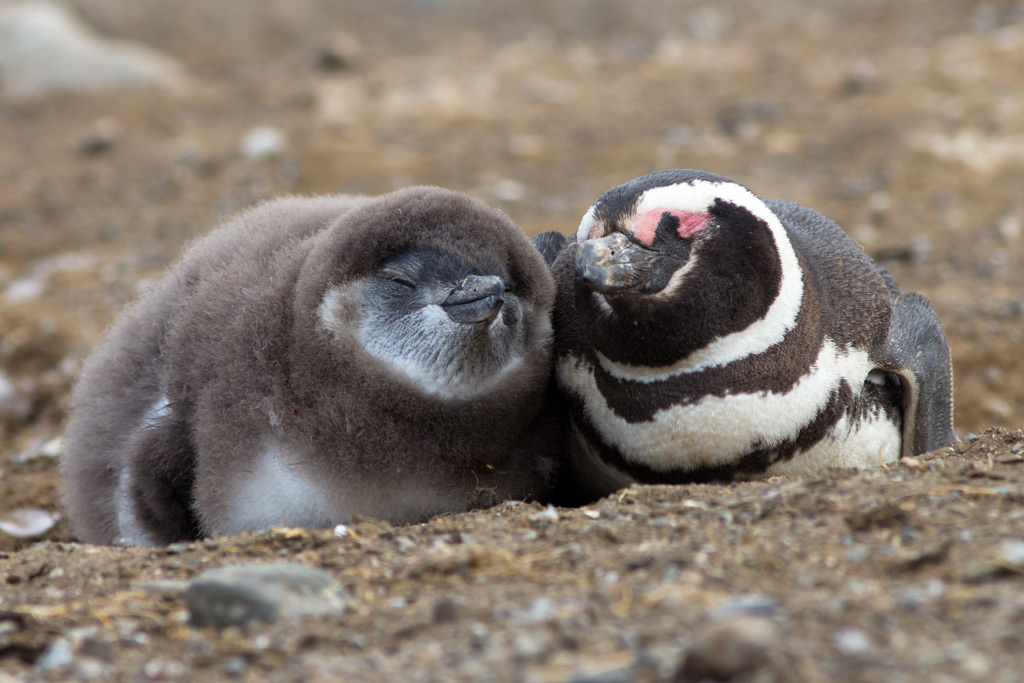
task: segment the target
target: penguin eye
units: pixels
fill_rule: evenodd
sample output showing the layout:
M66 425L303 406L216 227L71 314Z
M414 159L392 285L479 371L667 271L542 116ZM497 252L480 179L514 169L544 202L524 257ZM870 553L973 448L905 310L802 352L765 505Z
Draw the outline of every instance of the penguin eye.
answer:
M409 280L402 277L397 276L393 276L389 278L392 282L406 288L412 289L416 288L415 287L414 283Z

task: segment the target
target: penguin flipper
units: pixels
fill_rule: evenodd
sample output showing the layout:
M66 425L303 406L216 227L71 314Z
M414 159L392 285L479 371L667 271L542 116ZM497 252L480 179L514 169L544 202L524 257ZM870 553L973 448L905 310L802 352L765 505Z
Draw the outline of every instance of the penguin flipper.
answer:
M142 428L133 445L127 466L130 470L129 485L122 493L124 497L120 523L122 535L128 530L136 530L147 540L156 545L198 539L203 535L197 518L193 510L193 490L196 455L185 423L170 415L150 422Z
M567 238L563 235L555 231L549 231L533 237L531 241L543 257L547 265L551 267L558 255L567 243Z
M887 363L885 369L899 376L903 395L903 456L925 453L947 445L954 440L953 425L952 370L950 352L947 340L938 317L927 298L916 292L900 294L894 301L892 318L886 348Z

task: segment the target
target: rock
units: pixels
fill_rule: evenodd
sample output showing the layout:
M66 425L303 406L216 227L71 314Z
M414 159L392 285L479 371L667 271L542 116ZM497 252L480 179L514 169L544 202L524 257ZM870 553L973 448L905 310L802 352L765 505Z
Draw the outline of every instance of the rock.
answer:
M1013 539L1005 539L1000 545L1000 554L1003 561L1009 565L1016 566L1020 566L1024 565L1024 541Z
M36 661L34 666L39 670L51 672L69 668L74 662L74 649L72 644L68 638L64 637L59 637L50 644Z
M85 129L76 145L78 152L85 156L97 155L109 151L116 146L123 133L123 128L119 121L113 118L107 117L96 121Z
M60 517L43 509L20 508L7 511L0 516L0 530L12 537L19 538L34 538L42 535L52 528Z
M434 602L432 617L435 623L447 623L456 621L458 619L461 609L458 603L449 597L443 597Z
M240 151L246 158L255 159L274 159L280 157L286 145L286 137L283 131L277 128L268 126L260 126L249 131L242 140L240 146Z
M677 670L674 681L726 680L736 677L746 677L761 669L773 666L781 657L781 640L774 623L764 617L754 616L741 616L709 623L696 637L685 653L681 667ZM775 676L766 676L756 679L775 680Z
M40 277L24 277L16 280L9 284L4 291L4 298L10 303L17 304L36 299L44 293L46 288L45 283Z
M28 398L21 393L9 376L0 371L0 419L7 418L18 420L24 419L31 413L31 403Z
M258 565L233 565L218 567L202 573L190 582L184 594L192 625L222 628L244 624L253 620L273 622L279 619L337 613L345 608L347 597L328 572L297 563L284 562Z
M833 640L837 649L843 654L849 656L861 656L867 654L871 649L871 643L869 637L864 631L854 628L846 628L838 631L834 634Z
M338 71L352 68L358 63L362 54L362 46L356 37L347 33L339 33L334 35L325 43L316 46L313 57L315 66L323 71Z
M779 607L779 601L770 596L757 594L748 594L734 597L714 607L709 614L712 619L721 620L746 615L771 616Z
M8 4L0 8L0 86L4 95L20 99L29 99L60 92L80 92L153 88L176 91L184 89L188 80L183 68L171 59L145 47L127 42L107 40L96 35L64 4L48 0L30 0Z

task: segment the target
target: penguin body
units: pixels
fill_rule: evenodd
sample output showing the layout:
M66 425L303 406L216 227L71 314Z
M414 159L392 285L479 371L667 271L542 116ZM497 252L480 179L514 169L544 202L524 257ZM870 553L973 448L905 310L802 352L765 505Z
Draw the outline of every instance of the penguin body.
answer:
M556 377L570 414L570 447L575 485L597 496L635 481L655 483L722 481L753 476L807 472L830 466L870 467L942 446L953 440L950 355L943 330L930 304L920 294L906 293L835 224L813 210L789 202L761 199L730 179L699 171L675 170L645 176L606 192L587 212L578 231L552 265L558 290L555 315Z
M85 542L147 545L282 526L330 527L361 514L400 523L421 521L439 513L465 510L474 492L484 488L500 499L544 494L559 450L558 424L543 411L551 367L551 310L555 288L543 258L507 216L468 197L437 188L412 188L377 197L287 198L266 203L241 214L193 246L178 265L115 322L104 345L90 357L74 392L63 463L66 508L79 538Z

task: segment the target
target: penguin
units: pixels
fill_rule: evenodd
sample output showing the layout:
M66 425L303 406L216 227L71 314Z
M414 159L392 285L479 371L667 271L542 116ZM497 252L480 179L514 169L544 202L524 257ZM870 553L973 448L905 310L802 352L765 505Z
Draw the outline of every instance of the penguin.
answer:
M829 467L871 467L938 448L952 442L952 370L947 340L935 311L922 294L902 292L894 280L833 222L814 210L787 201L762 199L731 179L701 171L676 169L646 175L605 192L587 211L577 230L555 257L555 376L568 413L570 462L566 480L585 501L633 483L702 483L811 472Z
M279 526L329 528L362 514L402 525L473 507L474 501L540 497L549 486L562 449L559 420L544 412L551 396L553 277L542 255L506 215L456 191L416 186L377 197L335 196L279 198L249 209L197 242L170 271L114 323L104 343L89 357L73 392L62 463L65 505L77 537L87 543L151 546Z

